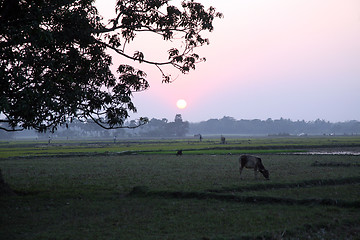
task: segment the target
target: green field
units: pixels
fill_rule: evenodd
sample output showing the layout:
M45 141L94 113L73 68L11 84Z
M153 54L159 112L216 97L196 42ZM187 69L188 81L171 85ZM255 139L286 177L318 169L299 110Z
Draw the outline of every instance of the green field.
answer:
M43 142L0 142L0 167L5 180L16 194L0 196L0 239L280 239L358 239L360 232L360 155L306 155L306 151L357 151L360 147L360 137L315 138L269 138L231 139L224 145L216 139L199 142L192 139L180 140L149 140L127 141L89 141L85 142L55 141L50 145ZM261 157L265 166L270 172L270 180L266 181L261 175L256 180L252 170L243 170L243 180L238 177L238 156L242 153L252 153ZM184 156L175 156L175 150L183 149Z
M119 140L115 143L112 141L100 141L96 140L90 141L76 141L54 140L49 144L45 141L0 141L0 158L16 157L74 155L113 154L166 154L164 155L172 154L177 150L183 149L184 154L221 154L266 153L302 152L311 149L355 148L360 149L360 137L356 136L349 136L347 137L309 137L305 138L299 137L279 138L259 138L227 139L226 144L220 144L220 140L213 138L207 139L201 142L193 139L166 140Z

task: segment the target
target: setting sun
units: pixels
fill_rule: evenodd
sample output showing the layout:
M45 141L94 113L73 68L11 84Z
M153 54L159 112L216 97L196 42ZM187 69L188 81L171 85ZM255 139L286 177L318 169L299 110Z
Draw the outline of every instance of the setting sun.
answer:
M186 108L187 104L187 102L183 99L179 99L176 104L179 109L183 109Z

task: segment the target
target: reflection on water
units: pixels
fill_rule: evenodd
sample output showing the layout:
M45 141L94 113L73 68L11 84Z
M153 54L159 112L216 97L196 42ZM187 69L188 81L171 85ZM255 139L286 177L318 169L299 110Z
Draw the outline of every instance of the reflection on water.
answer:
M360 152L356 151L308 151L310 152L305 152L299 153L297 154L312 155L345 155L360 156Z

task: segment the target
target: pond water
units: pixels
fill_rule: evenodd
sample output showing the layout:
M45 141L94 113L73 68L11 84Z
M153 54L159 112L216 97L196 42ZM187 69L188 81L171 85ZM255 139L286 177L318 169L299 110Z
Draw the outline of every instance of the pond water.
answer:
M296 154L311 155L345 155L360 156L360 152L358 151L311 151L307 152L298 153Z

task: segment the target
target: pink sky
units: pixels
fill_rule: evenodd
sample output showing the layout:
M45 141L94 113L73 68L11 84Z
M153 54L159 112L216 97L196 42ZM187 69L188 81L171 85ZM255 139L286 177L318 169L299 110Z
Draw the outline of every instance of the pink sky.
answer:
M182 114L184 120L195 122L226 116L230 116L236 119L246 119L289 118L293 120L311 120L322 119L332 121L360 120L360 111L358 106L360 102L360 0L220 0L208 1L202 0L205 6L211 5L224 14L225 18L216 20L214 33L206 34L210 39L210 45L197 50L201 56L207 57L207 61L198 65L196 70L184 75L172 69L164 69L178 78L171 84L161 84L161 75L155 66L138 65L137 67L147 72L151 89L134 95L134 101L138 109L138 114L132 114L132 118L143 116L151 118L166 118L172 121L177 113ZM150 36L140 36L128 49L141 50L151 59L160 60L172 46ZM98 1L97 5L102 15L106 18L111 16L114 1ZM176 107L177 99L185 99L188 103L187 108L181 110ZM115 66L125 60L117 56L114 60ZM181 1L173 0L174 5Z

